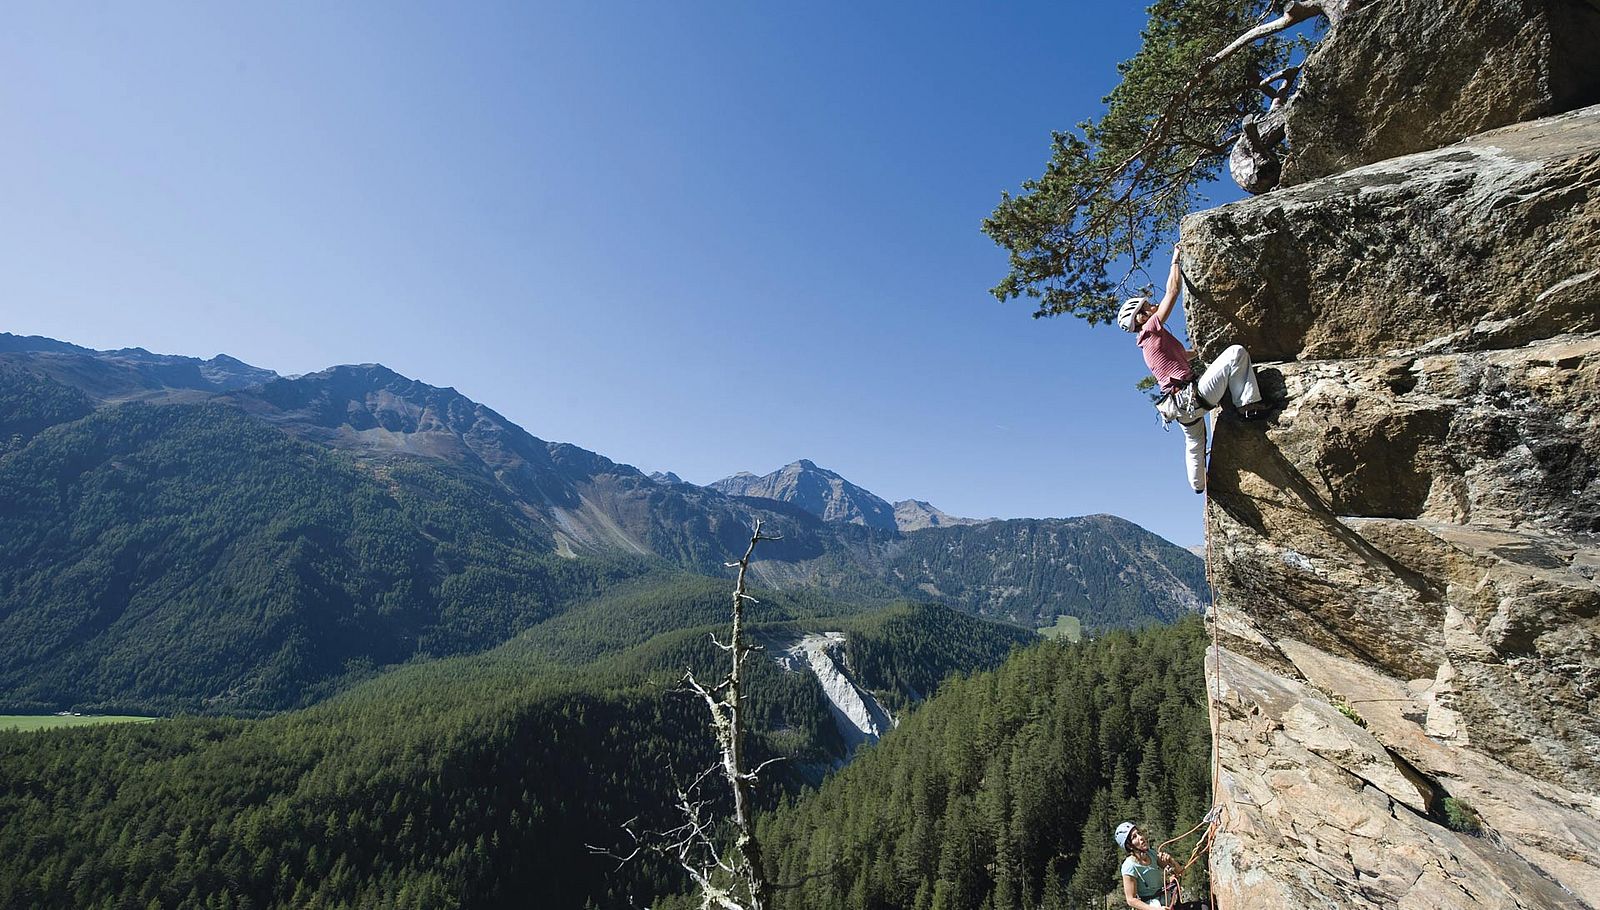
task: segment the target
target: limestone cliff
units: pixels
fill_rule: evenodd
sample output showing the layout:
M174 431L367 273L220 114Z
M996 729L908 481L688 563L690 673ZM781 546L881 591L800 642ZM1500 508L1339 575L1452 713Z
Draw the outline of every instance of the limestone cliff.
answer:
M1484 132L1450 146L1375 162L1190 217L1183 226L1190 334L1207 356L1237 342L1256 354L1268 393L1287 397L1282 411L1263 424L1221 417L1214 440L1207 511L1208 559L1221 647L1210 669L1225 821L1212 856L1220 907L1589 908L1600 902L1600 371L1600 106ZM1477 812L1481 833L1459 831L1462 805Z

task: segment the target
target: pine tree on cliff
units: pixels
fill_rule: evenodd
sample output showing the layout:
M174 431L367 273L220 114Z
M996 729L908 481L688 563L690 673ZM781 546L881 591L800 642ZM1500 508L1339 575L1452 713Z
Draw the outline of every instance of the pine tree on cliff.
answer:
M1009 253L1010 271L991 292L1002 301L1022 296L1038 300L1035 317L1070 313L1094 324L1114 317L1115 298L1151 282L1143 267L1171 237L1182 217L1192 209L1204 184L1218 177L1225 162L1237 183L1255 193L1275 186L1280 168L1275 149L1282 142L1284 105L1294 87L1299 69L1288 64L1303 54L1307 38L1287 33L1309 19L1334 23L1363 4L1361 0L1159 0L1151 5L1140 52L1119 66L1121 81L1106 97L1107 113L1072 130L1053 132L1051 157L1043 176L1025 182L1021 194L1005 193L982 229Z

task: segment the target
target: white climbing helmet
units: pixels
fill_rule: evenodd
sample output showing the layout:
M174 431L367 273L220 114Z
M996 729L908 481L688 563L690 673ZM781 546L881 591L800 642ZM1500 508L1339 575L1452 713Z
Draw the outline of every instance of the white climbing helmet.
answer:
M1134 297L1125 301L1120 308L1117 319L1118 325L1125 331L1132 332L1136 330L1135 317L1140 310L1151 301L1145 297Z
M1128 837L1135 827L1133 823L1125 820L1116 827L1114 835L1115 840L1119 848L1126 849Z

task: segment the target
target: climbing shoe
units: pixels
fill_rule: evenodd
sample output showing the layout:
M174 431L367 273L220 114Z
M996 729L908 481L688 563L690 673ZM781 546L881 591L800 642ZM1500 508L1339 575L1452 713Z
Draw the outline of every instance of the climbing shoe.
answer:
M1238 416L1244 420L1258 420L1264 418L1282 406L1283 402L1263 399L1250 405L1237 409Z

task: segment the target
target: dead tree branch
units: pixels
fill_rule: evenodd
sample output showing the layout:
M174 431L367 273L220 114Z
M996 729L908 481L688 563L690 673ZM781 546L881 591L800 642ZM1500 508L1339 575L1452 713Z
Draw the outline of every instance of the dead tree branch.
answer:
M724 682L721 700L706 698L722 753L722 768L734 795L735 871L746 887L749 898L748 910L764 910L769 905L771 889L764 867L764 859L754 826L752 802L759 769L747 771L743 749L744 714L743 672L746 658L760 648L744 643L744 606L756 600L747 593L746 578L754 551L760 542L781 539L779 535L763 534L761 519L756 519L746 552L736 564L738 573L732 597L732 632L729 644L732 655L732 667ZM695 683L695 688L705 695L705 690Z
M690 670L684 676L685 689L701 698L710 713L712 731L720 753L719 762L703 770L686 786L678 785L676 807L684 822L669 830L642 834L634 830L635 820L622 826L632 848L624 854L590 845L590 851L617 859L620 867L647 850L672 858L685 872L701 895L701 910L767 910L773 889L765 869L764 858L754 827L753 800L760 773L777 759L770 759L748 770L744 753L745 715L744 671L746 658L762 649L745 641L745 605L759 602L747 593L746 578L754 552L759 542L781 540L781 535L764 534L761 520L756 519L747 550L739 560L725 565L739 569L732 597L732 632L726 643L711 635L712 644L731 655L731 669L712 685L705 685ZM719 839L724 825L711 811L711 799L700 796L703 784L720 773L733 794L733 845L725 851Z

